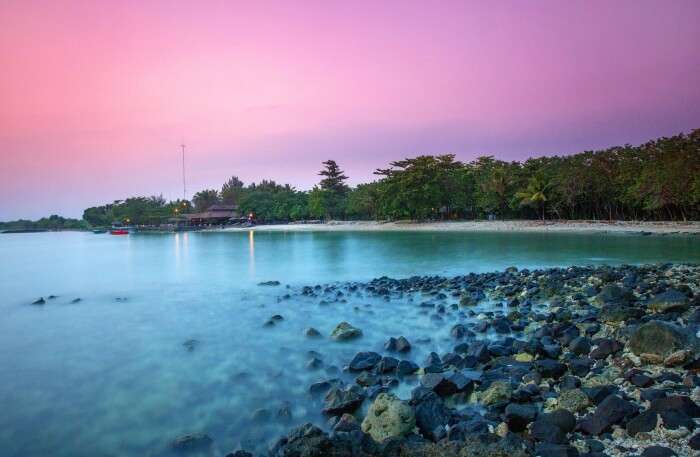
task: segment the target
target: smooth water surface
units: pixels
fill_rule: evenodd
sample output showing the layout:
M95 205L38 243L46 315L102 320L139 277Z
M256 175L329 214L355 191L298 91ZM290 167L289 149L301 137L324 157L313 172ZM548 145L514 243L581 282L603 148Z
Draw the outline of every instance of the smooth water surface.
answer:
M348 280L367 280L378 276L451 275L498 270L514 265L523 268L609 263L700 262L700 238L687 236L409 232L240 232L117 236L82 233L0 234L0 448L2 456L102 456L161 455L170 440L186 432L206 432L215 440L213 456L244 446L263 450L269 441L295 424L311 420L322 424L319 405L307 397L308 384L332 376L323 368L309 369L310 350L319 352L325 366L342 367L357 350L380 350L387 336L431 337L431 343L414 349L409 356L419 363L428 351L449 351L449 322L432 321L409 302L387 303L349 296L346 302L322 306L312 299L277 300L301 286ZM363 339L347 344L333 342L326 338L335 325L345 319L364 330ZM305 338L302 331L312 325L325 335L317 340ZM285 319L273 328L262 328L272 314L281 314ZM260 407L268 410L272 417L256 423L251 418ZM276 417L278 409L287 406L294 416L288 423ZM43 306L31 306L34 299L57 295ZM280 280L280 287L257 286L258 282ZM199 342L191 352L182 344L192 338Z

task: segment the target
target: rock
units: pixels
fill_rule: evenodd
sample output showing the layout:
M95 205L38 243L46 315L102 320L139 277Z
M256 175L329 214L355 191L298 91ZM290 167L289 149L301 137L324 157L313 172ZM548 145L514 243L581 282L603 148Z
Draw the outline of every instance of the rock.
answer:
M668 367L672 367L679 366L683 364L687 361L692 358L693 352L689 350L679 350L668 355L663 361L664 366Z
M304 332L306 337L312 338L316 338L321 336L321 333L316 329L312 327L310 327L304 330Z
M379 363L382 358L381 355L375 352L358 352L352 360L349 365L349 369L352 371L358 371L369 370L375 367Z
M580 336L575 338L570 342L568 346L570 351L574 354L581 356L582 355L587 355L590 351L591 347L590 340L586 337Z
M505 410L505 421L508 426L508 429L517 432L521 432L526 428L528 424L534 421L538 412L537 407L532 405L523 405L515 403L509 403Z
M470 391L473 387L473 381L459 372L453 372L451 373L426 373L421 379L421 385L428 389L432 390L441 396L448 396L459 392Z
M398 364L397 369L397 374L401 376L411 375L412 374L419 370L419 366L413 362L405 360L401 360Z
M254 411L253 412L251 416L251 421L255 423L261 423L266 422L270 420L271 415L270 411L264 408L259 408Z
M257 284L260 286L279 286L280 284L280 282L275 280L270 280L272 281L264 281Z
M650 404L649 410L661 413L665 411L680 411L690 417L696 418L700 417L700 407L690 398L686 396L675 395L665 397L653 400Z
M565 373L567 369L566 365L555 360L549 359L543 359L535 361L535 369L545 378L549 378L558 379Z
M634 437L636 434L644 432L650 432L656 428L658 420L658 414L654 411L646 411L628 421L626 428L628 435Z
M340 341L344 341L354 339L359 337L362 335L362 331L348 323L343 321L337 325L331 334L331 338Z
M208 450L214 441L206 434L202 433L195 433L193 434L188 434L180 436L171 442L170 446L173 450L181 452L192 452Z
M413 393L411 403L414 407L415 413L416 425L423 436L434 441L441 439L446 433L446 427L453 422L455 414L451 409L446 406L442 400L434 392L427 390L423 392L417 390L423 388L416 388Z
M684 426L687 430L691 431L695 429L696 425L693 419L681 411L673 410L668 410L660 413L661 419L663 423L663 428L670 430L676 430Z
M237 451L230 453L226 454L225 457L253 457L255 456L251 453L243 450L237 450Z
M688 443L689 447L694 450L700 450L700 433L699 433L690 438L690 439Z
M380 361L375 368L377 372L382 374L394 372L398 368L399 360L395 358L391 357L382 357Z
M669 448L661 446L649 446L642 452L641 457L673 457L678 456L676 452Z
M535 449L535 452L538 457L577 457L580 455L578 451L575 447L568 445L564 444L544 443L538 443Z
M32 305L44 305L46 302L44 298L42 297L41 297L33 302L32 301Z
M365 418L362 423L362 431L369 434L376 442L381 442L389 438L405 436L412 432L416 423L415 415L412 408L405 402L400 400L392 394L380 393L370 407Z
M190 352L194 351L199 344L199 341L195 339L189 339L182 344L185 349L189 352Z
M619 424L636 413L638 409L636 405L629 401L623 399L617 395L608 395L598 406L593 414L587 416L580 422L579 427L583 432L592 435L598 435L608 430L612 425Z
M451 330L451 334L454 338L459 339L463 338L467 336L470 336L471 332L467 329L465 325L461 324L457 324L453 326Z
M654 312L660 313L675 312L682 312L687 310L689 306L689 298L683 293L674 289L669 289L648 299L645 303L648 309Z
M536 440L539 441L556 444L563 444L567 443L567 433L555 424L543 417L536 420L532 425L530 429L530 436Z
M494 405L500 403L508 402L510 400L512 393L512 388L510 383L506 381L495 381L484 391L480 393L479 398L480 401L483 405L488 406Z
M630 290L614 284L608 284L603 286L600 292L596 297L596 302L603 304L626 304L634 297Z
M636 329L630 337L629 346L633 353L639 356L643 354L651 354L664 358L677 351L687 349L695 349L697 346L697 338L692 334L680 327L663 321L649 321Z
M530 362L534 360L534 357L530 354L523 352L515 355L514 358L517 362Z
M411 345L407 339L400 335L397 339L392 337L385 343L385 349L390 351L403 352L407 352L411 350Z
M592 359L601 360L606 358L611 355L621 351L623 349L623 345L618 341L608 338L596 340L596 347L590 352L590 356Z
M307 363L306 365L308 369L313 370L323 367L323 362L320 358L316 357L312 357Z
M558 407L574 413L583 411L590 405L590 401L588 397L581 389L576 388L574 389L566 390L561 392L557 400Z
M340 387L333 387L329 390L324 399L324 404L323 413L330 415L341 415L344 413L352 413L361 405L364 400L365 396L360 387L356 386L351 386L345 389L341 389Z

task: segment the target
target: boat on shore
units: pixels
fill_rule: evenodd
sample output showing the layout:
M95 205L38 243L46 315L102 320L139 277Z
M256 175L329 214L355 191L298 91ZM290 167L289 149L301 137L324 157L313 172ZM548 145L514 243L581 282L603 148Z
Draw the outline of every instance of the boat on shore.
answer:
M135 227L129 226L114 226L110 229L109 233L112 235L127 235L135 233L136 231Z

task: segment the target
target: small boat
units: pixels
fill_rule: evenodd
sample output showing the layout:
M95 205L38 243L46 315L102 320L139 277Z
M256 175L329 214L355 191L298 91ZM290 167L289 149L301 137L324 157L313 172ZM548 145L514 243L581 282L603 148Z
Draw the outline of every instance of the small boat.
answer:
M92 232L94 234L102 234L107 233L107 230L103 229L93 229Z
M113 235L127 235L130 233L128 229L124 228L113 228L110 230L110 234Z

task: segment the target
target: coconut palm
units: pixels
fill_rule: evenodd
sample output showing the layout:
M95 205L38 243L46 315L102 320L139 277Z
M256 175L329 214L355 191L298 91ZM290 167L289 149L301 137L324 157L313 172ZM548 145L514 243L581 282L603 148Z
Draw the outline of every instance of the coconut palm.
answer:
M520 202L520 206L529 206L540 207L542 220L544 223L545 217L545 205L547 200L546 193L549 187L549 185L543 177L535 175L531 177L528 181L527 187L523 191L517 192L515 196Z

